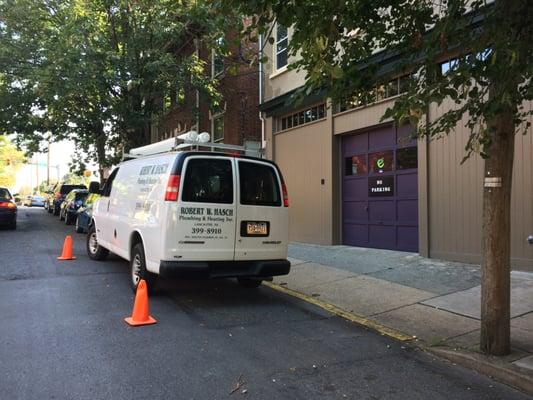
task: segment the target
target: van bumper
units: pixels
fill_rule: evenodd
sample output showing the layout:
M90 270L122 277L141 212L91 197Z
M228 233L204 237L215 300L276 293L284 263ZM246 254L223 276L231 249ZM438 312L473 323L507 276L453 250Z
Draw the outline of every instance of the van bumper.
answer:
M287 260L258 260L254 261L160 261L159 275L165 278L183 278L198 279L219 278L242 277L251 277L264 278L288 274L290 270L290 262Z

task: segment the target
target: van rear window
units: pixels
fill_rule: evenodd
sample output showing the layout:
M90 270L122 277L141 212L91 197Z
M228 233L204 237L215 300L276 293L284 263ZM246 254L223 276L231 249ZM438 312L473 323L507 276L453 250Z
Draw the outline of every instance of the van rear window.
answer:
M245 205L268 206L281 206L281 199L278 179L273 168L267 165L249 162L239 161L239 166L240 186L241 190L240 197L241 204Z
M183 190L182 200L189 202L214 203L233 204L233 182L232 165L230 160L204 159L190 159L187 166Z

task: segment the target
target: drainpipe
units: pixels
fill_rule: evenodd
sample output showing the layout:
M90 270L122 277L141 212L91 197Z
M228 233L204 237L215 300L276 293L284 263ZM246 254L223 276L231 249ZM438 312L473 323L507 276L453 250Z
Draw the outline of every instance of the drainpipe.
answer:
M263 64L261 60L263 56L263 36L261 33L259 36L259 68L259 104L261 105L263 101ZM261 111L259 111L259 118L261 122L261 148L262 156L266 158L266 149L265 126L265 120Z
M196 129L199 134L200 131L200 94L198 89L196 89L196 119ZM194 38L195 48L195 53L198 59L200 58L200 42L198 38Z

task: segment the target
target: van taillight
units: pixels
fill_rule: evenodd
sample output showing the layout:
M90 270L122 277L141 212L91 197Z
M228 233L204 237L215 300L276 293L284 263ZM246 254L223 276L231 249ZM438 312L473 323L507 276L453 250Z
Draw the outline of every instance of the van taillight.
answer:
M180 175L170 175L169 178L165 193L165 201L177 201L178 197L179 188L180 182Z
M286 183L282 181L282 189L283 197L284 207L289 207L289 202L287 189L285 184Z

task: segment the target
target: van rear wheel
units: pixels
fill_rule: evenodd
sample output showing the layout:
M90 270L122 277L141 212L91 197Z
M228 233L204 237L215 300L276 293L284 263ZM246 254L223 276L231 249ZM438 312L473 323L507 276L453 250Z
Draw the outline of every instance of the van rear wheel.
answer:
M100 261L105 259L109 253L107 249L98 244L95 225L93 224L89 229L86 240L86 244L87 252L90 258L94 260Z
M238 282L242 287L249 288L258 288L262 283L262 279L244 278L238 278Z
M133 292L136 292L137 287L141 279L145 280L148 288L148 292L152 294L156 292L157 288L158 275L154 274L150 272L146 269L146 262L143 244L142 243L138 243L133 246L131 259L130 262L130 284Z

